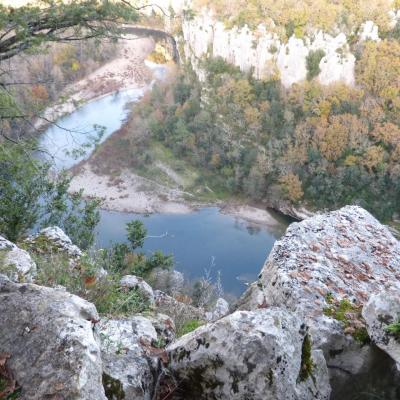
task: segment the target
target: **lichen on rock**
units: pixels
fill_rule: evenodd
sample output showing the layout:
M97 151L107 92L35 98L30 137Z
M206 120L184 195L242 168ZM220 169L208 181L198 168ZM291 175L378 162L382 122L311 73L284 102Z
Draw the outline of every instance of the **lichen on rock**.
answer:
M330 391L327 368L321 351L314 351L307 347L307 356L303 348L308 339L306 326L293 313L275 308L247 311L238 311L223 318L214 323L203 326L179 339L167 348L170 360L169 367L180 384L179 388L182 398L208 399L212 398L225 399L244 399L263 400L267 398L276 399L328 399ZM303 373L305 364L308 371Z

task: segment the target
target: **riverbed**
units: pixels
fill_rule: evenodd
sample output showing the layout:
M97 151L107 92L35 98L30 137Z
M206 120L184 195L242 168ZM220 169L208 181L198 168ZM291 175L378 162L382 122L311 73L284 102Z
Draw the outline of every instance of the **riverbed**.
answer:
M174 256L176 269L184 273L186 279L193 280L206 276L216 279L220 274L223 289L228 293L238 297L245 289L247 285L255 280L274 243L284 232L289 222L273 215L264 210L252 209L251 215L259 216L259 221L250 221L239 216L245 213L231 212L235 215L223 212L217 207L207 207L165 208L168 212L147 214L146 209L140 209L141 213L114 211L107 206L108 210L101 210L101 219L96 231L97 235L96 246L103 248L126 240L125 224L135 218L143 221L148 231L143 251L148 255L157 249ZM83 105L70 114L61 118L44 132L39 141L42 148L51 155L56 169L69 169L89 156L92 150L119 128L132 108L126 106L139 100L146 90L151 89L149 85L111 94ZM162 66L150 65L155 79L161 79L165 71ZM95 145L92 140L96 133L96 125L98 130L100 125L103 134L99 142ZM117 189L107 181L102 191L111 191ZM82 145L86 146L86 154L75 154L75 150L79 149ZM135 192L127 200L128 205L135 200ZM96 181L92 181L93 190L100 186Z

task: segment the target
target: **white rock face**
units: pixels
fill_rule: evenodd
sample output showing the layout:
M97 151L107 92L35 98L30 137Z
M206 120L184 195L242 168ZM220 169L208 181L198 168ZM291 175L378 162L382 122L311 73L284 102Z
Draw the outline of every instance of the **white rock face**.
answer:
M276 242L262 270L259 280L248 289L241 300L240 309L255 309L259 307L278 306L293 311L302 316L310 327L310 332L316 348L322 348L328 358L331 353L339 352L340 355L329 360L329 365L345 368L354 373L360 370L367 357L350 334L346 334L342 323L326 315L323 310L330 306L329 297L339 301L345 299L358 306L365 304L371 295L391 289L399 291L400 287L400 245L385 226L381 224L368 212L356 206L347 206L337 211L319 215L291 225L281 240Z
M229 304L226 300L222 298L218 298L214 308L211 312L206 312L206 317L207 321L215 321L225 316L229 313Z
M0 276L0 353L4 352L10 354L7 366L22 389L21 398L25 400L40 400L48 398L91 400L95 399L106 400L102 383L102 362L100 356L100 346L93 332L93 321L99 319L94 305L78 297L63 291L30 284L17 284L10 281L3 276Z
M360 38L361 41L371 40L374 41L380 41L379 34L379 27L372 21L367 21L362 25L361 29Z
M236 312L211 324L205 325L182 337L167 348L170 359L170 367L180 385L180 393L188 398L203 399L240 400L245 399L260 400L329 399L330 391L327 368L321 351L312 352L312 358L315 365L311 375L302 381L299 377L302 363L302 349L306 332L304 324L292 313L275 308L248 312Z
M400 321L400 291L384 291L371 296L368 302L364 307L362 311L362 314L367 324L368 332L373 342L380 348L392 357L397 364L399 371L400 369L400 339L387 330L389 325Z
M33 277L36 275L36 265L28 253L0 235L0 271L6 274L13 282L31 282Z
M29 237L25 241L26 243L35 245L33 244L40 239L46 239L47 242L53 246L55 250L66 253L72 259L76 259L81 258L82 254L81 250L77 246L73 244L70 238L66 235L62 229L56 226L53 226L42 229L39 233Z
M354 85L354 74L355 58L348 48L346 35L341 33L336 36L330 35L321 31L317 31L312 38L299 39L294 36L290 37L287 43L283 43L275 33L269 32L264 25L260 25L255 31L251 31L249 27L226 29L223 23L216 20L210 12L203 12L192 19L183 21L184 48L186 57L190 59L200 79L204 81L204 72L199 66L199 60L204 57L219 56L228 62L239 67L243 71L254 70L254 76L259 79L278 74L284 87L289 87L294 83L305 80L307 75L306 59L311 50L321 49L325 52L325 56L320 63L321 72L318 78L322 85L340 81L350 85Z
M140 400L151 400L155 384L155 377L158 373L158 366L157 357L152 357L144 351L146 346L151 348L151 343L157 340L157 333L151 321L141 316L136 316L126 319L112 319L101 321L99 325L104 376L106 395L110 398L120 398Z
M126 288L139 290L146 298L150 303L150 304L154 304L155 300L154 294L153 290L150 285L141 278L134 275L126 275L121 278L120 283L121 286Z

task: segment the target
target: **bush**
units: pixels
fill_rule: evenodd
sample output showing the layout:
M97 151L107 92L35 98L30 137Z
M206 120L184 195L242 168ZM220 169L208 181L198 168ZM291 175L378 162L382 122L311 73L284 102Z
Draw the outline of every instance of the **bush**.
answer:
M306 58L307 75L307 79L311 81L314 77L318 76L321 71L319 66L321 59L325 56L325 52L321 49L317 49L319 50L311 50Z
M84 201L81 193L70 195L68 191L70 179L66 174L61 173L56 176L52 173L50 164L39 161L33 158L32 154L34 146L29 143L10 144L6 142L0 144L0 233L11 241L16 242L34 227L44 227L52 225L58 225L69 235L74 243L84 250L94 242L94 229L99 221L99 213L97 209L100 201Z
M180 326L176 333L178 337L180 337L184 335L193 331L204 324L204 322L199 320L195 320L191 319L193 320L188 320L181 325L183 326Z
M37 253L34 258L38 268L38 273L34 283L51 287L64 286L68 292L79 296L93 303L100 314L113 315L128 315L142 312L149 309L149 303L139 291L126 289L120 287L119 282L121 275L117 273L109 273L105 276L99 277L100 267L95 258L83 257L77 266L71 267L69 258L64 255L56 254L37 255ZM97 276L93 283L87 284L85 278L89 276Z

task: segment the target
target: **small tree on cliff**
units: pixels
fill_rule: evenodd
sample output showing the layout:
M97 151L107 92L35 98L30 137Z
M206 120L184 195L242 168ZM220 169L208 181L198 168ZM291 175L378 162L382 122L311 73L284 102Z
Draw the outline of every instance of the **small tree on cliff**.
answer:
M17 241L32 229L36 227L43 227L51 225L58 225L70 236L73 242L83 249L88 248L94 241L94 229L99 221L99 213L97 209L99 202L94 200L84 201L80 193L70 195L68 191L70 180L64 173L52 179L49 178L50 165L31 158L32 148L24 144L15 145L9 142L5 142L0 145L0 234L12 241Z
M126 224L127 233L127 237L130 243L133 250L143 247L145 238L147 234L147 231L142 221L136 220L134 220Z

